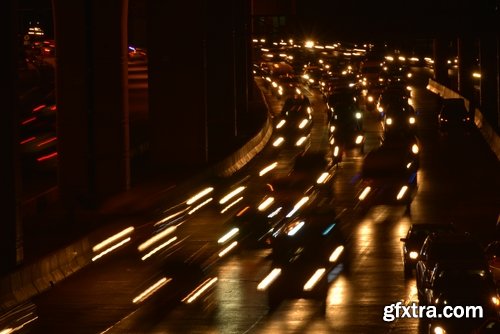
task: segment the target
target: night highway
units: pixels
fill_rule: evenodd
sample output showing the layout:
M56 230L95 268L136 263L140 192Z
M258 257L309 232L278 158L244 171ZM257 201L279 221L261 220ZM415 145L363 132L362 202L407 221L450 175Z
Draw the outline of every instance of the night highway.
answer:
M280 0L206 1L175 2L146 0L12 0L2 7L7 60L0 62L4 116L0 125L2 160L0 191L4 200L0 237L0 333L142 334L167 333L276 334L329 333L500 334L500 142L498 1L422 1L415 3Z
M193 186L188 193L180 195L186 199L209 186L215 189L203 198L213 199L189 215L181 202L171 202L160 208L166 211L155 221L137 221L130 219L121 226L135 226L131 242L89 266L34 300L38 317L33 327L33 333L61 332L84 333L96 332L119 333L187 333L191 332L238 333L327 333L333 331L343 333L427 333L427 322L416 319L400 319L387 323L382 320L384 306L400 301L406 304L418 301L414 278L405 279L403 273L400 238L404 237L411 223L438 222L453 223L461 230L470 232L485 245L492 240L498 211L499 185L498 162L478 132L453 137L440 134L437 128L438 97L425 89L430 72L428 68L413 68L412 97L418 120L418 135L421 145L421 157L418 175L418 191L411 205L411 214L406 213L404 206L376 206L364 212L356 205L360 190L359 174L364 155L357 154L347 155L338 166L333 181L333 196L329 203L335 210L342 229L348 237L353 257L349 272L338 266L328 291L326 312L323 317L315 300L285 300L275 311L269 312L266 294L257 290L257 286L271 268L269 248L258 248L239 245L222 257L216 255L225 248L216 242L228 231L228 223L242 206L236 205L221 215L222 206L216 201L232 190L241 186L258 189L263 177L258 173L275 161L278 166L269 172L273 177L289 173L295 156L293 149L285 149L277 154L271 140L261 154L230 179L214 179ZM192 278L187 271L170 272L169 263L177 258L176 251L166 251L150 265L140 260L137 247L155 231L154 224L162 220L173 221L178 231L172 233L183 257L204 268L203 276ZM326 106L319 91L301 86L311 103L313 124L310 151L323 153L331 159L328 141ZM366 135L366 153L380 146L381 125L375 111L364 113L363 124ZM172 278L150 299L135 305L132 300L161 277ZM217 279L207 294L191 304L181 300L208 278ZM276 124L283 102L265 89L263 78L256 78L267 97ZM250 201L259 201L256 191L247 195Z

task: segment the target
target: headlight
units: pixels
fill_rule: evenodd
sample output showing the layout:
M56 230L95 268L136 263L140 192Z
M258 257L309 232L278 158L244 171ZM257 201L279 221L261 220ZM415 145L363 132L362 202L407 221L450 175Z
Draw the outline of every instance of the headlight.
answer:
M356 112L355 115L356 120L357 119L361 119L362 115L361 112Z
M334 157L338 157L339 155L339 146L335 146L334 149L333 153Z
M433 333L436 334L446 334L446 332L442 327L438 326L434 328Z
M372 97L371 95L367 97L368 102L370 102L370 103L374 101L373 95Z
M282 137L277 138L273 143L273 146L276 147L280 146L284 141L284 138Z
M309 81L310 83L314 83L316 81L314 79L310 78Z
M362 135L358 135L355 140L356 145L357 144L361 144L363 140L363 136Z
M300 122L299 127L301 129L302 129L308 124L308 120L306 119L304 119Z
M392 118L387 118L386 120L386 124L389 125L393 124L392 123Z
M492 303L496 306L500 306L500 300L497 296L493 296L491 299Z
M305 141L306 141L307 137L304 136L302 137L297 141L295 145L298 146L302 146Z
M410 125L411 124L415 124L416 120L415 117L410 117L409 120Z
M330 127L330 131L332 134L335 130L335 126L333 125L331 126Z
M384 111L383 107L380 106L377 108L379 112L383 112Z
M276 129L279 129L283 127L283 126L286 122L287 121L283 119L276 125Z
M410 259L413 259L414 260L418 258L419 253L415 251L411 251L409 254Z
M407 77L410 78L412 77L412 73L407 73Z
M326 182L330 177L330 174L326 172L325 172L321 174L316 181L317 184L321 184Z
M417 144L413 144L411 148L413 154L418 154L419 152L419 148Z
M406 186L401 187L401 188L396 197L397 200L401 200L405 195L408 189L408 186L404 185Z
M365 187L359 197L359 200L364 200L368 194L371 190L371 187L367 186L368 187Z

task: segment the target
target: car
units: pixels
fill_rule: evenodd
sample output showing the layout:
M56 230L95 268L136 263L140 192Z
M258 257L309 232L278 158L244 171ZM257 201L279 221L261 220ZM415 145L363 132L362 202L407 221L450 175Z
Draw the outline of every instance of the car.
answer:
M418 169L420 164L420 158L421 144L417 136L410 132L402 130L399 131L395 130L394 131L390 131L383 134L380 139L381 144L380 149L390 151L394 158L406 161L408 168L413 167Z
M433 233L451 233L456 231L455 225L450 223L413 223L408 230L406 236L399 240L403 242L402 249L402 257L404 269L404 276L409 277L411 276L419 257L421 247L427 236Z
M312 187L316 188L325 195L329 196L333 196L333 181L337 171L337 165L322 152L309 152L301 156L296 158L289 176L295 180L300 179L308 186L305 187Z
M500 283L500 241L496 240L488 244L485 250L490 270L496 282Z
M487 267L486 256L479 242L477 241L468 234L461 234L453 233L451 234L435 233L428 236L423 243L420 253L419 259L416 265L416 282L418 299L420 304L425 304L426 300L425 295L425 287L428 286L434 268L438 263L451 262L476 262L480 266Z
M418 152L416 148L412 148L414 144L405 143L402 145L397 141L392 142L385 140L381 146L369 152L363 159L361 171L361 184L357 206L361 208L365 211L372 206L381 205L405 205L407 213L410 213L411 204L416 194L418 187L417 179L418 161L414 152Z
M466 261L459 259L460 260L437 263L432 272L429 280L424 288L425 305L434 305L441 309L445 305L481 305L486 316L497 315L499 310L500 302L494 280L485 263L476 261Z
M441 107L438 116L438 120L439 130L443 133L447 133L454 132L459 133L466 132L470 131L474 124L474 115L467 110L465 104L464 100L461 98L448 98L442 100Z
M254 195L255 199L253 202L248 202L241 206L232 219L228 223L227 233L236 228L238 233L238 238L240 242L252 247L269 247L271 244L271 237L272 233L288 220L293 218L299 214L309 205L315 201L319 191L314 187L310 187L310 183L298 177L292 176L287 176L283 177L277 177L267 183L263 192Z
M437 265L434 270L428 286L426 289L426 304L436 307L437 312L442 313L445 306L449 305L456 306L472 306L481 308L481 315L475 318L449 319L432 319L429 325L429 333L496 333L499 331L491 331L492 328L499 328L498 323L491 320L498 319L499 313L500 299L495 285L487 267L478 267L474 264L465 265L461 262L456 263L452 262L443 266ZM490 319L486 324L484 319Z
M344 76L340 77L332 77L326 80L322 81L321 87L320 89L326 102L330 105L335 105L336 101L343 101L350 100L359 101L360 92L359 88L359 84L355 77L349 76Z
M412 74L410 69L405 64L395 63L387 63L383 65L383 70L380 76L387 82L406 82L406 80L411 79L413 75Z
M308 102L299 97L297 97L285 103L281 113L276 122L274 128L274 137L271 141L273 147L277 149L285 147L298 149L301 153L305 153L310 145L311 141L310 133L312 126L312 110Z
M299 79L296 75L289 73L279 76L276 80L277 85L276 89L278 98L283 98L287 99L287 98L291 97L300 92L300 84Z
M272 259L271 270L259 283L257 289L268 293L268 302L271 310L275 309L283 300L288 299L302 298L320 300L322 313L326 312L326 299L330 282L345 266L349 266L350 259L348 241L341 229L340 223L330 211L319 211L315 212L311 212L290 221L273 234L271 261Z
M371 84L366 88L364 89L362 94L364 98L364 102L365 108L366 110L371 111L375 110L376 106L377 106L377 102L380 96L384 90L386 86L384 82L382 81L378 81L380 82L375 82ZM383 79L378 79L381 80Z
M329 143L332 150L335 162L342 162L343 153L354 150L358 150L361 154L364 153L364 146L366 138L363 130L362 121L362 111L354 104L344 104L338 106L334 109L334 113L329 122L328 128L329 130Z
M385 114L385 111L390 104L408 104L411 98L411 94L407 87L403 85L396 85L392 84L392 85L387 86L384 90L380 95L377 101L377 109L381 118L383 118Z
M359 106L358 101L359 103L359 94L355 88L349 87L337 87L330 92L326 98L326 108L327 106L326 113L329 120L334 113L336 108L341 105L353 105L357 107Z
M417 120L416 113L414 109L405 99L397 101L393 100L384 109L384 113L382 119L382 128L384 133L394 131L404 131L414 133L416 129L415 129Z
M308 66L306 67L305 67L303 72L301 76L304 84L305 85L311 88L319 88L319 83L323 76L324 72L322 68L318 66Z

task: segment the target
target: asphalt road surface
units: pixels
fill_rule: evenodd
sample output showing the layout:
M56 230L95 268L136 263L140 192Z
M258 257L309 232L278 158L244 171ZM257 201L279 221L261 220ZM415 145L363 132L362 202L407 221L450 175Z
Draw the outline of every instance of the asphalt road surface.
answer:
M416 69L412 95L418 116L418 133L421 143L421 165L418 173L419 189L411 208L411 215L405 214L405 207L377 206L364 213L356 208L356 196L359 192L359 173L363 156L350 154L341 164L335 177L333 205L340 216L343 228L351 238L353 258L351 271L347 273L340 268L329 289L325 316L321 315L317 303L310 300L286 300L273 312L268 311L267 294L257 291L256 286L270 270L269 250L236 247L221 257L220 252L225 248L216 242L226 232L231 210L223 214L218 199L239 185L259 182L258 172L273 161L278 161L277 173L287 173L293 158L292 151L273 155L269 146L242 170L229 179L208 180L206 184L194 184L192 192L179 195L180 201L165 206L165 218L180 207L172 207L208 185L215 189L206 197L214 199L181 220L171 235L182 247L179 255L192 257L194 263L209 263L204 279L214 279L210 295L192 303L182 302L183 297L204 281L182 269L172 271L161 261L141 261L136 248L155 231L154 221L144 221L139 217L130 217L124 225L136 226L131 242L80 271L34 300L39 318L33 324L31 333L200 333L427 333L427 324L417 319L396 319L392 322L383 322L384 306L400 301L406 304L417 301L415 280L404 278L400 242L412 222L453 222L462 230L469 231L485 244L492 239L500 204L500 165L477 130L464 136L442 136L437 129L437 115L439 98L425 89L428 72L424 69ZM318 91L306 91L313 107L312 151L327 151L325 105ZM365 153L378 146L381 128L375 114L365 113L364 122L367 138ZM141 303L132 301L155 282L164 282L158 293ZM278 115L282 102L267 94L273 114Z

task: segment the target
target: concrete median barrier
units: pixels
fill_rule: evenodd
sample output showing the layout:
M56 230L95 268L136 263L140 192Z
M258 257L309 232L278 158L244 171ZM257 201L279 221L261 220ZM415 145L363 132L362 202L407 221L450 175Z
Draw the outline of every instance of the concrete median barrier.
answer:
M267 117L264 127L249 141L241 148L233 154L214 166L214 173L218 176L226 177L230 176L242 168L260 152L264 148L272 134L272 130L273 130L270 117Z
M91 251L87 237L76 242L33 263L26 265L0 280L0 312L25 301L48 289L85 266L91 262Z

